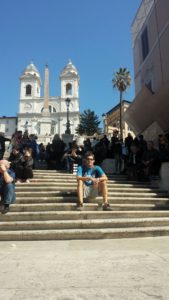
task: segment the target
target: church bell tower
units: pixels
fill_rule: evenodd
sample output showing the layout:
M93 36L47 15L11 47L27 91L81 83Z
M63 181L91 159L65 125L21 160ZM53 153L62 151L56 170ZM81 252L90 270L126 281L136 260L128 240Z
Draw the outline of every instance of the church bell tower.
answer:
M80 78L78 74L78 72L76 68L72 63L70 59L65 67L60 74L61 86L61 98L78 98L79 96L79 86Z

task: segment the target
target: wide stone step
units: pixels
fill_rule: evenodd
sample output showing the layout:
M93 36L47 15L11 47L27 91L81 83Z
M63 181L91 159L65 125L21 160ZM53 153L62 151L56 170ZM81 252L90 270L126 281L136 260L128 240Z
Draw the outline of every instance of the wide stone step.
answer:
M66 230L68 229L54 230L25 230L19 231L21 230L15 231L0 231L0 239L1 241L34 240L53 240L86 239L101 239L124 238L148 237L157 236L164 236L169 235L169 226L160 227L148 227L147 228L143 227L133 228L134 227L128 228L119 228L91 229L72 229Z
M67 191L63 191L57 190L55 191L47 191L49 192L43 191L36 191L32 192L24 191L20 192L22 191L16 191L16 197L31 197L29 196L35 197L50 196L48 197L53 196L66 196L70 195L72 196L76 196L76 191L72 190L74 191L69 190Z
M17 221L31 221L52 220L72 220L93 219L103 219L124 218L142 218L163 217L169 217L169 211L165 210L153 210L149 211L109 211L111 212L105 211L84 211L80 212L76 211L52 211L30 212L8 212L10 213L4 215L0 214L0 222Z
M74 220L73 222L69 220L59 221L55 220L49 221L30 221L8 222L1 222L0 225L0 231L7 230L40 230L63 229L85 229L112 228L121 228L140 227L144 227L169 226L169 218L151 218L145 219L147 218L139 219L134 218L132 219L113 219L107 220L103 219L97 220Z
M52 197L48 196L44 197L17 197L16 203L18 204L35 203L65 203L69 202L72 203L76 203L77 201L77 196L71 197L73 196L69 195L67 196L58 196ZM109 202L113 204L113 203L116 204L118 203L123 204L169 204L169 198L144 198L131 198L122 198L122 197L117 199L117 197L109 197ZM102 197L98 197L94 200L95 199L84 200L85 204L86 202L89 203L94 202L99 203L97 202L102 202Z
M17 196L16 201L17 204L24 204L28 203L32 204L39 203L68 203L66 202L73 203L77 203L77 197L75 196L73 197L70 195L66 196L52 196L32 197L34 196L28 197L21 197Z
M30 180L31 182L42 181L42 182L45 181L57 181L59 180L58 177L54 176L50 176L46 175L47 176L34 176L34 178ZM140 182L140 183L137 181L128 181L124 179L119 180L117 179L109 179L108 182L123 184L127 183L130 184L135 184L140 185L138 184L150 185L150 183L146 182ZM76 181L76 177L64 177L63 179L72 181Z
M76 175L71 173L72 174L63 172L61 173L54 170L33 170L34 176L34 178L65 178L76 178ZM127 180L127 176L126 175L114 174L109 174L107 175L110 180L121 181L125 181Z
M75 174L63 173L57 173L55 172L51 173L45 172L47 173L41 172L42 173L38 172L40 173L35 172L35 169L33 172L34 176L34 178L76 178L76 175ZM115 176L111 175L113 176L108 176L108 179L113 180L121 181L122 180L127 180L126 176L121 176L113 175Z
M47 203L43 204L39 203L41 204L15 204L11 205L10 210L12 212L31 212L52 211L69 211L76 210L76 203ZM86 211L97 210L98 206L96 203L89 203L84 205L84 210Z
M42 190L36 191L38 190L26 191L23 188L23 191L20 191L16 190L16 196L23 197L27 197L34 196L32 197L48 196L46 195L50 196L65 195L63 196L70 195L75 196L76 194L76 190L72 189L68 189L66 190L64 189L44 191ZM119 198L124 197L136 197L140 198L147 197L166 197L166 193L162 192L155 193L153 192L148 192L144 193L131 191L132 192L126 192L120 191L122 192L109 191L109 197L113 197L112 196Z
M68 210L76 210L76 201L75 203L69 202L71 203L68 202L64 203L39 203L29 204L31 203L23 204L13 204L11 207L11 211L17 212L22 211L48 211L63 210L61 211ZM115 201L117 202L115 203L111 203L111 208L114 210L131 210L155 210L160 208L163 209L169 209L169 205L165 204L155 204L153 203L149 204L145 203L143 204L137 203L133 204L125 203L117 203L119 201ZM84 203L84 210L93 210L100 209L100 205L98 206L97 202L93 203L93 202L89 203Z
M57 173L62 174L62 172L59 172L55 170L49 170L51 169L47 170L46 169L42 170L41 169L39 170L40 169L35 169L34 172L37 173L47 173L45 172L50 173ZM64 171L63 173L65 173Z
M39 185L41 186L35 185L25 185L27 186L17 185L16 188L16 192L19 191L54 191L59 189L60 190L76 190L78 185L66 183L65 184L61 183L63 184L49 185ZM149 193L147 192L154 193L165 193L166 195L166 191L163 191L156 188L145 188L127 187L123 186L123 187L108 186L108 191L110 192L115 191L113 192L127 193L125 192L136 193Z
M42 169L41 171L33 170L34 179L36 177L48 177L46 176L50 177L65 178L76 178L76 174L63 172L64 173L60 173L53 171L55 172L42 172ZM107 174L108 179L113 180L119 180L117 181L123 180L127 180L127 176L123 175L115 175Z
M24 188L41 187L57 187L62 185L63 186L77 186L77 181L73 180L64 180L66 181L58 180L53 181L55 180L48 181L46 180L42 181L38 180L39 181L30 181L30 183L29 184L24 182L18 183L16 183L16 188L20 188L20 187ZM150 190L157 189L157 190L160 189L155 186L146 185L138 184L129 184L127 183L123 184L115 182L115 183L108 181L107 185L108 187L119 188L129 188L134 189L132 188L145 189L152 189Z
M75 174L63 173L58 173L54 172L52 173L46 172L48 173L40 172L42 173L38 172L40 173L35 172L35 170L33 170L33 174L34 176L32 177L37 178L50 178L48 177L53 178L76 178L76 175Z
M69 211L76 210L76 203L45 203L41 204L15 204L11 206L10 211L13 212L28 212L55 211ZM111 208L115 211L130 211L155 210L162 209L169 210L169 205L163 204L159 205L155 204L111 204ZM84 204L84 210L87 211L102 209L102 207L96 203L87 203L89 204Z
M47 183L66 182L77 182L75 177L71 178L72 177L61 179L63 178L53 177L45 177L37 176L39 177L34 177L34 178L30 180L30 184L37 183ZM108 184L116 184L120 186L126 185L135 186L151 186L151 183L145 182L132 181L128 182L125 180L121 181L113 180L108 180ZM18 184L24 184L24 182L20 183Z

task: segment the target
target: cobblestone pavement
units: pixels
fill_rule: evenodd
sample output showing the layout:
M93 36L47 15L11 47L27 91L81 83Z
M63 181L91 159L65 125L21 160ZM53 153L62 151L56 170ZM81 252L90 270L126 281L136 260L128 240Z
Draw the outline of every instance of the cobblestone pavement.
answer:
M108 299L115 300L169 300L169 237L156 238L131 239L111 240L50 241L34 242L0 242L0 300L26 300L31 299L44 300L93 300L97 299L104 300Z

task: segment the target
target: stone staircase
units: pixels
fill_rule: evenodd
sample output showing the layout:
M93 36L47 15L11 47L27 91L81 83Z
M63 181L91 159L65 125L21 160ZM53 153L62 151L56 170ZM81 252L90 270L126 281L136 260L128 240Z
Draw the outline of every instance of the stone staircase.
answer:
M120 238L143 237L169 235L169 196L165 191L161 191L156 187L154 187L147 183L127 182L125 176L110 176L108 184L109 196L109 201L113 210L111 211L102 211L102 198L100 197L93 201L84 204L84 211L80 212L76 210L76 204L77 200L76 191L76 182L75 175L43 170L34 170L34 178L29 184L21 183L16 184L16 193L17 199L15 204L11 205L9 214L4 215L0 214L0 240L43 240L88 239Z

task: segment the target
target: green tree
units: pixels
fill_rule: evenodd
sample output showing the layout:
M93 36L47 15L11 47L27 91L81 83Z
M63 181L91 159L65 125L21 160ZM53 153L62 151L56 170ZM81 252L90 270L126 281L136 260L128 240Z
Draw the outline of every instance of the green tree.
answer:
M131 79L130 72L125 68L119 68L119 70L114 74L114 78L112 79L113 87L114 88L118 89L118 90L120 93L120 137L123 141L123 121L122 117L123 101L123 94L131 84Z
M86 109L88 110L83 110L85 111L81 114L80 115L80 123L76 130L76 132L80 135L85 135L90 136L96 133L99 134L101 133L101 129L99 127L99 123L100 125L101 121L99 121L99 117L94 113L96 112L89 110L91 109Z

